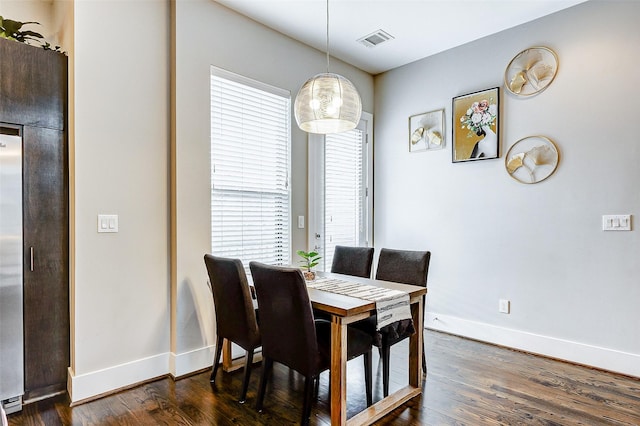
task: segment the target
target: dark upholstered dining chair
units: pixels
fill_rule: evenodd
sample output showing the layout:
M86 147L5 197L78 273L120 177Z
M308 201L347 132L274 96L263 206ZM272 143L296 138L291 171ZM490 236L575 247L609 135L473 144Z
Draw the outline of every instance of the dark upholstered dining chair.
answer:
M330 368L331 340L331 322L314 319L305 280L300 269L272 266L257 262L251 262L250 267L260 309L260 323L262 338L263 367L256 405L257 411L262 411L267 381L271 373L274 361L280 363L300 373L305 377L304 398L301 424L305 425L309 423L314 384L320 373ZM372 365L371 359L372 337L358 330L348 330L348 342L347 355L350 360L364 354L365 364L365 380L367 396L367 404L371 405L371 387Z
M374 248L368 247L354 247L337 245L335 247L331 270L332 273L336 273L366 278L370 278L374 252Z
M430 258L432 254L428 251L413 251L382 248L379 255L375 279L426 287ZM389 380L390 350L393 345L409 337L411 334L394 335L383 333L379 348L383 367L383 393L386 398L389 392ZM353 327L366 331L372 335L376 332L377 318L373 316L353 324ZM422 364L423 371L426 375L426 357L423 349Z
M246 351L245 372L240 402L245 403L253 359L254 350L262 344L251 294L246 275L241 260L225 258L206 254L204 260L212 286L215 309L217 338L216 349L210 380L214 384L219 362L224 338L240 346Z

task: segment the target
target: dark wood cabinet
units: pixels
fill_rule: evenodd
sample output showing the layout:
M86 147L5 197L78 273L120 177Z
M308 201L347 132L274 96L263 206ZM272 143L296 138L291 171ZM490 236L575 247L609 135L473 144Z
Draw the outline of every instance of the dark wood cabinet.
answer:
M24 314L25 400L44 397L66 389L67 369L70 364L69 261L69 241L68 148L66 132L67 114L67 57L62 54L0 38L0 122L22 126L23 144L23 192Z
M67 102L67 57L60 53L0 38L0 116L5 123L21 124L36 127L43 127L64 130L66 122Z
M69 280L68 193L67 148L64 132L58 130L23 126L23 230L25 261L24 274L24 299L25 399L35 398L66 389L67 371L69 364Z

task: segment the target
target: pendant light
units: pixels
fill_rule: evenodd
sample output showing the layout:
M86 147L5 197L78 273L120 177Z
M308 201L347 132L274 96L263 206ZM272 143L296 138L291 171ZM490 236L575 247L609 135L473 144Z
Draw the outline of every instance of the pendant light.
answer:
M329 73L329 0L327 0L327 6L326 21L327 27L326 46L327 72L319 74L306 81L297 94L294 105L294 113L298 125L303 131L320 134L338 133L354 129L358 124L361 116L362 108L361 99L355 87L346 77L333 73Z

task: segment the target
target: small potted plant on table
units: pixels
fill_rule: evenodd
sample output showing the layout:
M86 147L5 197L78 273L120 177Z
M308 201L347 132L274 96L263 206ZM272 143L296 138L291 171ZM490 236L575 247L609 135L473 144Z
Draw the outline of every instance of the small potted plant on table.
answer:
M302 250L298 250L297 254L304 259L300 261L300 262L306 270L303 271L303 274L306 280L310 281L315 279L316 273L311 269L316 266L321 258L318 253L314 251L306 252Z

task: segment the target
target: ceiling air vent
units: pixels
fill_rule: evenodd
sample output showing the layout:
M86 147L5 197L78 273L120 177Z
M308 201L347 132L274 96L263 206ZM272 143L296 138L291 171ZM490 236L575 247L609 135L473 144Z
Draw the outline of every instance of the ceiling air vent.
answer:
M376 46L387 41L394 39L395 37L380 29L368 35L357 40L357 41L366 46L371 48Z

